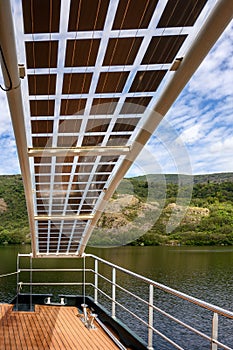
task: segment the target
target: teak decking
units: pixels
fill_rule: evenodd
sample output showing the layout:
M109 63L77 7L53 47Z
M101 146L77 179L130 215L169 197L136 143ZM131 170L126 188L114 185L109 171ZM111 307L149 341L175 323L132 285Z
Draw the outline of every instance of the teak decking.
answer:
M80 319L77 308L64 306L60 307L54 306L47 306L35 305L35 312L16 312L12 310L13 305L5 304L0 304L0 350L40 350L44 349L63 350L87 350L94 349L105 350L119 349L97 323L95 330L88 330L84 325Z

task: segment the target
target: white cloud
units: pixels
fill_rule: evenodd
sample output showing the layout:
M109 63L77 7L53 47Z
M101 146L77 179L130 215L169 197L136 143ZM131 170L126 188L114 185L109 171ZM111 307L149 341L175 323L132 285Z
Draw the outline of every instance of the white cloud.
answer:
M0 151L1 149L0 156L0 174L18 174L20 173L18 160L16 147L15 143L14 138L8 135L9 136L1 136L0 141Z
M129 174L164 172L179 172L208 173L220 171L233 171L233 163L231 157L233 146L233 87L232 83L233 77L233 21L211 51L176 102L158 128L149 142L145 151L136 159L137 172L135 166L130 170ZM4 174L18 173L19 169L15 145L5 94L1 90L0 95L0 173ZM20 2L16 1L14 5L14 14L17 26L22 24L18 17Z
M210 149L209 150L210 152L215 154L218 153L225 157L226 153L231 153L232 155L233 147L233 136L232 136L226 139L219 140L215 143L212 145L210 145Z
M233 77L233 22L232 22L211 51L169 112L160 124L153 136L149 142L149 149L156 159L156 161L151 161L150 157L140 156L139 159L149 173L157 173L159 168L162 172L170 173L191 169L192 174L219 172L228 172L233 171L232 153L233 149L233 87L232 83Z
M20 173L17 154L16 151L16 147L14 137L13 130L9 113L8 104L7 102L6 93L0 90L0 174L11 174Z
M203 97L208 98L212 100L222 98L229 95L233 92L232 83L232 72L233 38L232 32L233 27L233 23L231 23L226 30L217 43L206 58L201 65L199 69L190 82L188 86L188 90L190 94L195 94L197 98Z
M198 124L196 124L186 129L181 133L180 138L187 144L192 144L200 139L201 130L201 126Z

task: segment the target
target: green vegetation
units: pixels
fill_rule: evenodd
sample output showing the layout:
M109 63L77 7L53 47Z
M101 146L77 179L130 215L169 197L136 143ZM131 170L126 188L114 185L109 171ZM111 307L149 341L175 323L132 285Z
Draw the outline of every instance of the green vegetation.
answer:
M199 175L193 178L193 189L189 182L190 177L173 175L151 175L128 179L124 179L112 199L108 211L103 214L91 239L92 245L109 245L128 244L133 241L132 245L233 245L233 174L228 172L223 174ZM30 242L29 228L22 179L20 175L0 176L0 244L16 244ZM191 192L192 196L188 202L188 207L183 205Z
M171 231L167 230L169 220L170 220L176 222L177 214L176 212L180 205L175 205L178 189L177 175L166 175L166 181L167 187L165 204L160 216L148 232L132 243L134 245L159 245L163 244L174 245L233 245L233 173L226 174L215 174L194 176L194 183L192 191L192 198L185 214L180 221L180 224ZM135 193L141 200L145 200L147 196L146 180L144 176L139 178L128 179L134 186ZM153 187L159 189L156 197L158 201L161 196L159 191L164 185L156 181L156 175L148 175L150 183L153 193ZM180 197L184 192L188 193L190 189L189 186L184 184L179 194ZM180 202L185 202L185 198L179 197Z
M25 243L30 242L28 220L24 192L22 179L20 175L14 175L10 176L0 176L0 240L0 244L17 244L25 242Z

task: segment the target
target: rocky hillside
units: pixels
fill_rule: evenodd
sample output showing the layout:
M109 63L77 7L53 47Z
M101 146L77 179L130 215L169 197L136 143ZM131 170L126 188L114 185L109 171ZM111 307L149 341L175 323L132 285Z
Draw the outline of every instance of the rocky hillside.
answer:
M232 173L228 174L218 174L194 176L194 186L189 186L185 176L180 176L179 180L184 179L178 184L178 175L150 175L143 177L124 179L111 200L99 221L90 241L92 245L103 246L127 244L142 245L174 244L195 245L233 245L233 178ZM30 241L28 222L22 179L20 175L13 176L0 176L0 244L12 244Z
M124 179L117 191L108 205L98 224L98 228L95 230L90 242L92 245L103 246L124 244L143 245L161 245L165 244L180 245L233 245L233 187L232 174L214 174L212 175L202 175L198 178L194 177L194 183L190 191L190 185L178 186L177 181L178 177L174 175L166 175L167 180L166 187L161 180L161 176L151 175L143 177L128 179Z
M92 236L90 242L91 245L104 246L108 245L112 246L133 243L131 242L139 239L141 245L143 241L141 237L153 228L157 221L159 220L161 225L166 229L168 222L171 227L181 227L187 225L196 225L200 224L203 218L208 218L210 214L210 210L207 208L203 208L192 206L182 206L175 203L170 203L163 208L159 202L144 202L134 195L124 194L115 194L114 198L111 199L99 221L97 227Z
M5 212L7 209L7 204L3 198L0 198L0 214Z

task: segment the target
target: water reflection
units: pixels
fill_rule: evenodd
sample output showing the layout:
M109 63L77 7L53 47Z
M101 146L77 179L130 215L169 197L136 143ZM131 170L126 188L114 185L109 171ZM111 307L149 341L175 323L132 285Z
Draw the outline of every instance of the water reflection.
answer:
M206 247L201 248L173 247L123 247L115 249L92 249L93 253L122 266L130 269L151 279L199 298L205 299L205 301L212 302L222 307L232 309L233 303L233 282L232 278L233 266L233 249L223 247L206 249Z
M105 259L166 285L199 298L200 297L206 301L213 303L225 308L232 309L233 305L233 282L232 278L233 268L233 249L224 247L215 248L173 247L127 247L111 248L106 249L96 248L88 248L86 253L92 253ZM8 246L4 247L0 247L0 274L16 271L16 257L18 252L25 253L30 253L30 246ZM81 265L79 259L33 259L33 267L46 266L52 268L63 268L67 266L77 268ZM2 288L7 289L6 286L10 279L6 279L0 279L0 293L2 293Z

